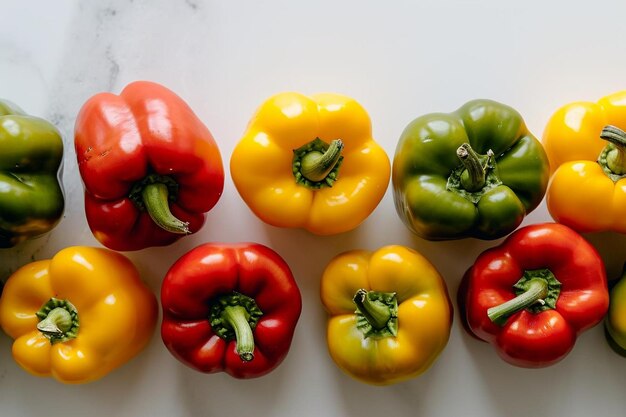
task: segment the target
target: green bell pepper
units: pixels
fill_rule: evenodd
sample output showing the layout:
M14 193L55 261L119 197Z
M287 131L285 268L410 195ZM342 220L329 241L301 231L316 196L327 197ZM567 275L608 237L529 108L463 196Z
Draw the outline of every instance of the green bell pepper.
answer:
M613 282L613 285L610 291L610 301L609 310L605 318L604 326L606 339L609 345L615 352L621 356L626 357L626 264L625 264L620 278L617 282Z
M61 218L64 208L64 199L60 181L63 152L63 143L59 131L50 123L42 119L28 115L13 103L0 99L0 248L11 247L25 240L42 234L52 229Z
M451 114L437 113L421 116L410 123L401 135L394 158L392 178L394 190L394 200L397 211L406 226L419 236L429 240L456 239L466 237L494 239L507 235L521 223L525 215L538 206L545 193L549 177L549 163L542 145L528 130L520 114L510 107L490 100L473 100Z

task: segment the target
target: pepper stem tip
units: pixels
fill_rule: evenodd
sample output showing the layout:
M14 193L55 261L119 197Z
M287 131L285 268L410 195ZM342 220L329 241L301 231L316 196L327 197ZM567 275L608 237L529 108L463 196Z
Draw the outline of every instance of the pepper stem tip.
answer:
M149 215L156 224L163 229L169 232L177 234L190 234L189 223L180 220L173 215L169 207L168 188L164 183L156 183L146 185L142 192L142 198Z

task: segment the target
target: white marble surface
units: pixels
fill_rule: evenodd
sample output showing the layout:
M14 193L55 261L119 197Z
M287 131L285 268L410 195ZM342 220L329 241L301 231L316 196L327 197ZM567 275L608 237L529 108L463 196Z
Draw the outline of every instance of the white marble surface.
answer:
M580 99L592 100L626 87L625 6L613 1L413 1L319 0L315 1L131 0L33 2L0 0L0 95L55 123L65 136L66 150L64 181L68 206L62 223L46 237L0 253L0 278L30 260L47 258L68 245L98 245L89 231L83 214L82 187L76 168L72 134L75 115L86 98L100 91L118 92L128 83L141 78L163 83L184 98L213 132L226 163L253 110L270 94L289 89L304 92L333 91L355 96L371 114L375 137L392 157L400 132L412 118L431 111L452 111L471 98L485 97L511 104L523 114L531 130L539 136L550 114L561 104ZM156 293L166 269L184 252L205 241L257 241L275 248L291 265L303 294L303 311L289 356L275 372L257 380L239 381L222 374L204 375L188 369L171 357L156 334L145 353L98 382L82 386L67 386L27 375L11 360L9 338L0 334L0 416L196 416L200 415L347 416L407 415L436 416L625 415L626 360L609 351L599 326L584 334L565 361L542 370L519 370L500 361L490 347L465 336L456 314L449 344L434 367L420 378L386 388L370 387L346 377L332 364L325 347L325 314L319 302L319 277L326 263L340 251L395 243L413 246L428 256L442 272L454 298L462 273L482 250L496 243L471 240L433 243L413 237L397 218L389 190L377 210L356 231L323 239L298 230L281 230L261 224L244 205L227 174L224 194L200 232L168 247L128 253ZM626 256L626 238L608 233L588 236L605 258L610 276L616 277ZM524 224L550 220L543 203Z

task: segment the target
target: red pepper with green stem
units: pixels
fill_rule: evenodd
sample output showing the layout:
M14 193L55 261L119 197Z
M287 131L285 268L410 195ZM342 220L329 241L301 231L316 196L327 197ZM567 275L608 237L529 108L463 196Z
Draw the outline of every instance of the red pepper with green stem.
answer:
M196 370L209 373L224 371L237 378L249 378L261 376L273 370L286 357L301 310L301 295L289 267L277 253L263 245L251 243L217 244L201 245L182 256L169 270L162 284L161 297L163 311L162 338L166 346L177 359Z
M220 152L210 132L181 98L163 86L143 81L129 84L119 95L104 93L93 96L82 107L75 124L75 146L80 173L85 187L85 208L87 220L94 235L102 244L112 249L126 251L170 244L187 234L196 232L204 223L205 215L218 201L223 190L224 175Z
M599 323L608 311L609 299L604 263L595 248L576 232L566 226L558 224L538 224L519 229L508 237L501 245L483 252L465 275L459 291L459 302L466 329L474 336L493 345L499 355L506 361L516 366L534 368L551 365L563 359L572 349L578 335Z

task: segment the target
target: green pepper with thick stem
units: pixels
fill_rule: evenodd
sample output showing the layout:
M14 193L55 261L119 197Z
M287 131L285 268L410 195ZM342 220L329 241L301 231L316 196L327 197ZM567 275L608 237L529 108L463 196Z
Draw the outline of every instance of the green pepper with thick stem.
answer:
M397 145L392 174L395 206L399 215L407 227L421 237L430 240L457 239L467 237L494 239L502 237L516 229L527 214L537 207L544 196L549 177L549 166L547 156L540 143L529 131L519 113L511 107L489 100L472 100L451 114L435 113L422 116L411 122L404 130Z
M5 100L0 100L0 248L8 248L28 239L48 232L58 223L64 211L64 199L60 179L63 154L63 144L60 132L48 121L27 114L15 104Z

